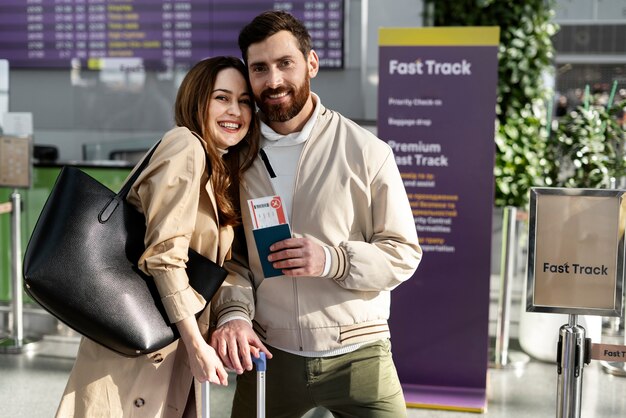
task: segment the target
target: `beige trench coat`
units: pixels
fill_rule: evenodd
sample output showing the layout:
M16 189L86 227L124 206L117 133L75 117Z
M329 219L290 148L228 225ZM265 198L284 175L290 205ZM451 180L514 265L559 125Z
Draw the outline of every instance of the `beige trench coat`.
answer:
M204 299L189 287L184 268L188 246L221 265L229 257L233 236L232 227L218 227L216 202L206 169L206 144L187 129L178 127L166 133L148 165L129 193L128 200L147 216L146 251L140 260L140 268L153 276L169 317L172 323L201 311L205 304ZM184 344L176 342L155 353L133 358L123 357L83 337L76 360L57 412L57 417L121 418L138 417L169 417L195 416L200 414L200 384L194 384L196 404L185 409L193 381ZM209 308L203 310L198 320L202 334L207 336L209 325Z

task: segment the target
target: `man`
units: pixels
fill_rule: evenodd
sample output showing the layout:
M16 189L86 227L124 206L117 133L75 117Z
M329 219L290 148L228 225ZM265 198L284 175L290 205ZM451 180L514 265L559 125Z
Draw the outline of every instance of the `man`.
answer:
M322 405L338 417L400 418L406 415L404 399L392 358L387 321L390 307L390 291L413 275L422 256L410 207L390 146L338 113L324 107L318 96L310 92L310 80L318 73L319 61L306 28L289 13L274 11L258 15L239 35L239 45L248 69L255 99L261 112L262 128L262 151L246 174L240 190L247 251L236 253L228 266L230 273L226 283L212 303L218 323L210 341L227 366L239 373L232 417L254 417L256 381L250 357L264 351L269 358L266 385L267 417L299 417L312 408ZM292 238L272 244L268 260L284 275L265 279L257 250L247 200L280 194L290 222Z

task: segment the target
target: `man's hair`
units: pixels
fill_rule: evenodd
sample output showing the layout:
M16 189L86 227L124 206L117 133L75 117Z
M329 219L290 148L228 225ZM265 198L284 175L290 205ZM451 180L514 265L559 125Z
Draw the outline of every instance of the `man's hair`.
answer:
M304 25L292 15L283 11L266 11L257 16L247 25L242 29L239 35L238 42L244 61L247 63L248 53L248 49L251 44L261 42L273 35L281 31L288 31L295 37L298 43L298 48L306 59L312 47L310 34Z

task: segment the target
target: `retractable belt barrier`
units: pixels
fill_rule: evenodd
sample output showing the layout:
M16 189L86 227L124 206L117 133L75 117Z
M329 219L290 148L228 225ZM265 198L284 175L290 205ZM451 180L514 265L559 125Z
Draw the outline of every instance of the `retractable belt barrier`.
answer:
M11 239L12 305L12 326L10 337L0 340L0 352L13 353L18 354L34 347L28 343L34 342L34 339L25 339L23 333L23 316L22 261L21 232L20 228L21 222L21 196L16 188L11 195L11 202L4 203L0 204L0 213L11 213Z
M507 206L503 210L502 243L500 281L495 346L492 353L490 353L490 366L499 369L521 369L529 362L529 356L524 353L514 350L509 350L510 311L512 294L513 282L515 278L516 250L517 240L516 228L518 217L516 207Z
M626 212L624 208L626 190L551 188L532 188L530 205L528 274L526 311L568 314L568 323L560 327L557 348L557 418L580 418L584 366L590 363L592 359L613 362L626 362L626 346L610 344L593 343L590 338L586 338L585 329L578 324L578 315L593 315L619 318L623 309L624 263Z
M10 338L0 339L0 352L20 353L26 350L27 343L32 342L25 339L23 335L23 291L21 231L21 218L22 200L19 190L21 188L27 189L31 187L32 181L32 136L16 136L0 134L0 187L12 187L11 202L0 203L0 214L11 213L11 265L12 307L12 328Z

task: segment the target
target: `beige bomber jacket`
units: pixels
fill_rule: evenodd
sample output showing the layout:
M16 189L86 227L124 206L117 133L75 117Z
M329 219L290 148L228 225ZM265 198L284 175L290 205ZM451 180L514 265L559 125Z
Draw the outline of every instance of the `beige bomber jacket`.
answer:
M344 345L375 340L389 336L388 320L390 305L390 291L414 275L422 255L411 210L403 183L391 149L385 142L338 113L322 106L310 137L305 144L298 165L291 213L287 214L294 237L307 237L328 248L331 254L331 270L327 277L286 277L264 278L254 240L247 200L275 194L266 168L259 157L246 173L241 188L242 216L248 257L242 252L234 251L233 259L225 264L230 274L213 301L212 308L220 320L243 315L253 320L255 330L265 343L278 348L306 351L321 351L340 348Z

